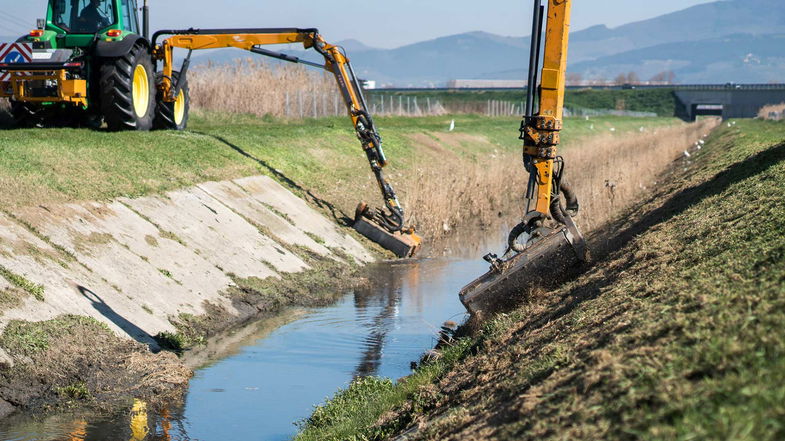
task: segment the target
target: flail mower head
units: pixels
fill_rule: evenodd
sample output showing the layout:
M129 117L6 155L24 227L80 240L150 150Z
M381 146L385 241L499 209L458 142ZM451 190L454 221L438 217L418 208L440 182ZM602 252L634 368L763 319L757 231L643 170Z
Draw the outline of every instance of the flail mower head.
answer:
M354 228L365 237L392 252L401 258L413 257L420 248L422 239L411 228L407 229L402 229L403 219L391 219L390 214L386 213L381 209L371 210L366 203L361 202L355 211Z
M587 260L586 244L583 237L569 216L566 224L555 228L539 227L528 233L526 244L523 248L511 249L501 259L492 253L484 257L492 265L489 271L464 287L459 294L460 300L473 317L481 320L495 313L509 310L535 295L537 291L551 288L564 279L569 270ZM511 241L517 240L519 230L511 232Z

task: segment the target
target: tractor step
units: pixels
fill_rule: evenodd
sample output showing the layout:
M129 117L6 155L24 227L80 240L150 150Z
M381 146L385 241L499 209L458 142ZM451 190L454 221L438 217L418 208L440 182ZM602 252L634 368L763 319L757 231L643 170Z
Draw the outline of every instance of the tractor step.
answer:
M491 257L485 258L493 264L488 272L467 285L459 293L460 300L473 317L483 320L496 313L508 311L534 295L540 290L552 288L564 279L564 275L586 260L585 242L577 229L562 227L532 245L524 251L505 261Z

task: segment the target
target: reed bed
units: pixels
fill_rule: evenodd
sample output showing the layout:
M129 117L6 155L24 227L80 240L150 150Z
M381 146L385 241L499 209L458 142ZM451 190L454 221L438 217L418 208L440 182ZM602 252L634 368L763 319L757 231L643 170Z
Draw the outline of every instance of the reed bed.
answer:
M581 204L581 210L578 221L583 230L590 231L609 221L621 211L640 199L642 195L656 186L658 177L680 156L690 155L689 150L719 124L719 119L710 119L687 125L681 125L620 136L602 136L586 139L579 144L565 150L564 155L567 166L565 177L575 188Z
M209 64L202 67L193 68L189 74L192 106L197 109L229 113L241 113L282 118L321 117L325 116L346 115L346 108L342 101L334 78L324 73L308 69L298 65L273 66L264 62L251 59L236 60L233 64L215 65Z
M678 157L717 126L719 120L705 120L700 122L619 135L602 135L581 140L562 149L566 162L565 178L570 181L578 194L582 209L577 220L584 231L588 232L602 225L656 186L656 180ZM399 180L403 204L410 209L408 220L428 239L441 239L460 227L498 228L520 219L524 213L526 202L524 198L527 176L523 169L520 153L505 152L488 155L471 164L464 160L447 160L432 162L432 166L417 170L411 175Z
M196 109L229 113L241 113L292 119L311 117L340 116L346 115L347 111L334 77L329 74L297 65L273 65L249 58L237 60L232 64L216 65L211 64L192 69L189 78L191 90L191 104ZM366 95L366 103L372 114L383 116L439 116L449 113L440 101L426 98L419 100L415 97Z
M410 209L408 224L416 225L419 232L430 239L439 239L448 235L458 227L487 228L495 225L503 218L508 218L513 214L522 214L523 204L520 190L526 182L520 158L509 153L501 155L489 155L476 163L469 163L462 161L451 161L435 162L431 167L416 170L413 177L401 181L402 204Z

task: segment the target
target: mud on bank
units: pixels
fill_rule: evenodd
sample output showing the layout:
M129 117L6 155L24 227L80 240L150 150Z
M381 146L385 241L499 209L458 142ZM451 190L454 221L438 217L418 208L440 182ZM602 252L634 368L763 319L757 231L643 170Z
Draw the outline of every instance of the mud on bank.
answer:
M310 257L311 269L302 273L288 274L279 279L240 279L225 292L237 309L234 313L208 303L204 315L181 314L170 319L177 331L160 333L152 337L155 342L148 345L119 336L105 324L91 317L67 315L40 322L13 321L6 326L0 339L5 359L0 367L0 419L19 410L40 412L75 407L102 410L126 406L134 399L142 400L150 406L169 405L180 400L192 375L189 349L200 347L214 336L223 334L250 321L274 316L283 310L294 307L317 307L329 304L353 288L366 283L357 265L341 263L317 257Z

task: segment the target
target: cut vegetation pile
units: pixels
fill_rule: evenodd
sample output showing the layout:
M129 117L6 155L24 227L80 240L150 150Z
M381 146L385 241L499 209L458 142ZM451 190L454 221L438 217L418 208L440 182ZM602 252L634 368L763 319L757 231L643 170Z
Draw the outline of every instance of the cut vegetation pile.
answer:
M785 275L785 201L781 190L785 182L785 125L779 122L741 121L714 131L702 149L680 160L658 187L655 195L599 230L605 234L593 237L594 248L611 250L579 278L557 290L529 300L522 308L488 323L477 336L458 340L444 350L441 360L421 366L414 375L396 384L368 379L357 382L305 421L301 440L391 439L406 440L637 439L697 439L782 440L785 432L785 343L779 330L785 318Z
M10 369L5 365L0 372L0 417L7 415L20 406L42 408L57 402L67 407L76 403L106 409L107 404L119 404L137 398L156 404L179 398L191 375L190 370L184 367L174 354L166 352L152 355L145 346L117 336L105 325L91 318L67 315L50 321L36 323L13 321L7 325L0 337L0 344L15 360L23 360Z

